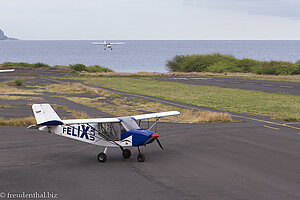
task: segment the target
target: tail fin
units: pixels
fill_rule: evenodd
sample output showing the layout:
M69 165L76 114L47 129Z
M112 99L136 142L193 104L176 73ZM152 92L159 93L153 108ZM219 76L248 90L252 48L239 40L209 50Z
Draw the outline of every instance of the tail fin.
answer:
M60 118L51 106L50 104L33 104L32 106L33 112L37 122L37 125L31 126L31 128L42 126L53 125L62 125L63 123Z

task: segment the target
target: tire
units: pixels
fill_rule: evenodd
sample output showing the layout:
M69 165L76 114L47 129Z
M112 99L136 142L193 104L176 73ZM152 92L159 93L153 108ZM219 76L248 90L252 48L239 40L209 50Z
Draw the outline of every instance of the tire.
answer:
M107 159L107 155L103 152L102 152L98 154L97 158L99 162L105 162Z
M139 162L144 162L145 160L145 156L141 153L140 152L137 156L138 163Z
M128 159L131 157L131 151L128 149L124 149L122 153L123 158Z

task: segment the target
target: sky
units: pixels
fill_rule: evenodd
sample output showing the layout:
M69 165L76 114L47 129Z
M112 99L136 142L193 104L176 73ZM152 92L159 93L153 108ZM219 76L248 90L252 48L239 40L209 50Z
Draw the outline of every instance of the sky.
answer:
M300 0L294 0L83 0L0 0L0 27L7 36L25 40L140 40L300 40Z

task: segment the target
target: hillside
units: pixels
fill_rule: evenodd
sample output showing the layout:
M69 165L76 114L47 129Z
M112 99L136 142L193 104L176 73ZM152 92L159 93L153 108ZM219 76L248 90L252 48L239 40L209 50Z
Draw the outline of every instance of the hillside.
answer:
M1 29L0 30L0 40L17 40L15 38L11 38L7 37Z

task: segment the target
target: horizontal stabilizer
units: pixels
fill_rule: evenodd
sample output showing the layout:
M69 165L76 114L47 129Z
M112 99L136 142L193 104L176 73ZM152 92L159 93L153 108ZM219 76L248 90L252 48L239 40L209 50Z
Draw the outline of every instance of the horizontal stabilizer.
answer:
M47 121L39 124L33 125L32 125L26 128L32 129L36 129L42 126L52 126L63 125L64 123L62 121L58 120L49 120L51 121Z

